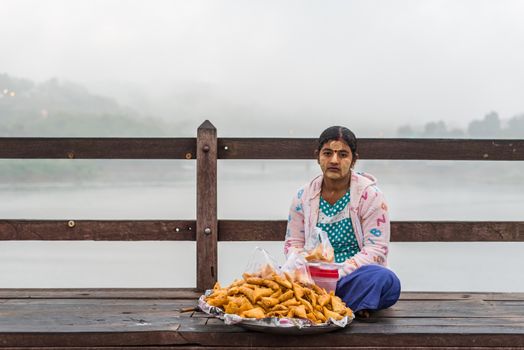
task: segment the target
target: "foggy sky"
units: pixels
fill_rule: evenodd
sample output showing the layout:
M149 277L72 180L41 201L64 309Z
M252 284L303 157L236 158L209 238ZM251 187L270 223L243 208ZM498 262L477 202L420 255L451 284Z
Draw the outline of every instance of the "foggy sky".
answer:
M504 120L524 111L524 1L496 0L436 0L286 1L211 0L207 1L53 0L0 0L0 73L40 81L56 77L85 85L93 92L114 97L144 113L166 118L194 120L196 126L207 117L221 130L220 136L239 135L239 129L248 128L246 135L255 135L257 126L280 122L287 127L276 134L299 136L310 136L329 124L343 124L362 131L360 136L379 136L386 130L408 123L419 125L429 121L443 120L452 126L465 127L468 122L496 110Z

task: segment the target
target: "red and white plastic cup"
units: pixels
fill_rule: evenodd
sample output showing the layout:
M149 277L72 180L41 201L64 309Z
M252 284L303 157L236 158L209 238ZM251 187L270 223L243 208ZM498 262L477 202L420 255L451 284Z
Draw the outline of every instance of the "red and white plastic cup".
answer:
M309 270L311 277L315 283L317 285L322 288L326 289L327 292L334 291L336 290L337 280L338 282L339 276L338 267L329 267L320 265L318 266L313 265L309 265Z

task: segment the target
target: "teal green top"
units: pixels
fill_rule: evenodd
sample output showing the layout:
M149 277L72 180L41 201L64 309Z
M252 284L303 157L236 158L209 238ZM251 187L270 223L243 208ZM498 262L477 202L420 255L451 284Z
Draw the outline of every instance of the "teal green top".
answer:
M349 213L348 207L350 200L350 193L349 191L333 205L327 202L324 198L320 197L320 206L319 217L317 222L317 226L327 233L330 242L334 250L335 262L339 263L349 259L360 251L356 237L353 228L351 219Z

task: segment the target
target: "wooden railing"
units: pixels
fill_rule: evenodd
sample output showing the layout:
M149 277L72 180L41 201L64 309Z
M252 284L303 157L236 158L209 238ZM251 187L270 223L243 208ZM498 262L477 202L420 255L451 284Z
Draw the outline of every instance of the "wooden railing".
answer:
M182 159L197 161L197 220L0 220L0 240L45 240L154 241L197 241L197 290L203 290L213 285L217 277L217 241L283 241L286 221L234 220L217 220L217 159L314 159L315 138L217 138L216 128L207 120L198 129L196 138L0 138L0 158L13 159ZM359 139L359 155L361 159L423 160L524 161L524 140L423 139ZM471 241L524 241L524 221L511 222L503 221L463 222L449 221L393 221L391 240L397 242L427 242L431 241L448 242Z

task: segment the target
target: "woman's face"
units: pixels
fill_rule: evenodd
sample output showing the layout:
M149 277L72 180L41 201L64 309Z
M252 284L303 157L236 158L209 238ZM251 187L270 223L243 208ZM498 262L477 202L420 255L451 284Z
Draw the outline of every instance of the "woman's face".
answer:
M344 141L334 140L330 140L323 145L319 153L318 162L325 177L335 180L343 179L349 177L353 159L352 153L350 148Z

